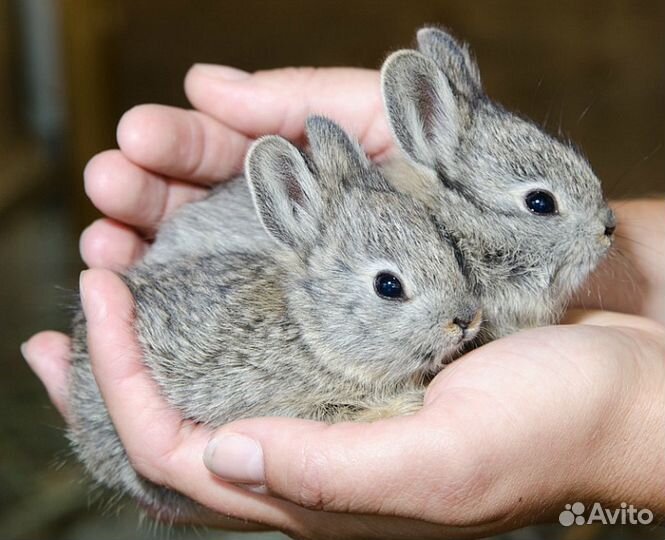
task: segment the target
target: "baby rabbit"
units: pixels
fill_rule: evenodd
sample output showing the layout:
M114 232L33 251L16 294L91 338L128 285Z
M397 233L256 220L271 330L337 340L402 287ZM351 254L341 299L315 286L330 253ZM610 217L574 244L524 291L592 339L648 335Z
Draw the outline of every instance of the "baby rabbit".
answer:
M215 427L239 418L266 415L294 416L327 421L366 420L414 411L421 405L425 381L455 355L478 331L481 314L444 223L432 217L425 204L392 188L359 148L337 125L319 116L306 121L312 156L306 156L281 137L269 136L256 141L246 159L246 174L256 212L271 243L232 242L228 247L223 238L197 255L183 256L167 263L143 260L124 277L135 298L136 330L145 361L165 398L186 418ZM136 475L111 423L90 369L83 316L79 313L75 321L70 388L70 441L90 473L102 484L127 492L156 514L175 520L203 510L189 500Z
M615 220L604 199L600 183L587 162L573 147L551 137L529 121L507 111L486 96L482 87L478 69L467 47L439 29L425 28L417 32L420 51L404 50L392 54L382 66L382 92L389 122L397 142L411 165L400 163L387 173L393 184L425 201L447 226L447 232L459 251L467 274L480 298L485 319L483 327L485 339L500 337L522 328L551 324L558 320L573 292L596 266L612 244Z

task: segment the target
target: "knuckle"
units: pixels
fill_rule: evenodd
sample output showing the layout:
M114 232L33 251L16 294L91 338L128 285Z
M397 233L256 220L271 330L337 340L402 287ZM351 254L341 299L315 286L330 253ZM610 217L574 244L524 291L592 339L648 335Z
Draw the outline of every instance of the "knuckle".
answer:
M208 142L200 116L194 115L186 116L186 122L188 137L186 138L187 144L182 146L179 151L183 154L180 157L183 163L183 172L186 177L191 178L206 176L206 170L212 162L217 163L220 161L213 159L216 157L209 147Z
M329 471L329 460L324 451L310 446L304 447L298 467L299 473L296 477L296 503L308 509L323 511L330 510L335 507L336 499L327 471Z

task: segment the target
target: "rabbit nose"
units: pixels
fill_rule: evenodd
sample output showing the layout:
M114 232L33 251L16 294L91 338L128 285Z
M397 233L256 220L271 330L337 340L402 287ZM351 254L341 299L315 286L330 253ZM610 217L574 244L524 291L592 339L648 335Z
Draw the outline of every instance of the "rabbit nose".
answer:
M476 327L479 323L482 316L482 311L479 309L477 309L464 314L464 315L456 317L453 319L452 323L460 328L464 332L470 328L468 327Z
M604 235L607 237L611 237L615 231L616 227L616 221L614 213L611 209L608 209L607 214L605 221Z
M459 326L462 330L466 330L471 323L471 320L467 319L455 318L453 320L453 324Z

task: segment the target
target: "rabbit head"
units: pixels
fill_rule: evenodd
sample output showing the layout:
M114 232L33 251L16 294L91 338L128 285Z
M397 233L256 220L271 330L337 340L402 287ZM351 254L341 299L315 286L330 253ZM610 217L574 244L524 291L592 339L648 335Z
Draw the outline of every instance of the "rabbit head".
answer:
M472 239L469 256L475 260L477 285L493 288L498 275L524 291L533 304L524 316L534 324L553 322L572 292L595 267L611 245L615 226L614 217L603 196L600 183L586 160L575 148L548 135L531 122L507 111L489 99L483 91L478 69L467 47L439 29L426 28L418 32L419 51L403 50L390 55L382 67L382 89L389 122L399 146L410 161L430 178L429 187L436 196L455 200L462 230L466 229L465 238ZM503 301L513 302L507 292Z
M460 265L459 256L441 224L433 218L422 203L391 188L379 171L367 158L356 141L351 140L339 126L322 117L310 117L306 126L311 155L306 156L284 139L276 136L264 137L255 143L247 156L246 173L259 218L286 258L287 277L284 288L290 315L296 320L304 343L324 363L327 370L352 379L373 384L405 381L438 370L468 340L476 334L481 318L478 305Z

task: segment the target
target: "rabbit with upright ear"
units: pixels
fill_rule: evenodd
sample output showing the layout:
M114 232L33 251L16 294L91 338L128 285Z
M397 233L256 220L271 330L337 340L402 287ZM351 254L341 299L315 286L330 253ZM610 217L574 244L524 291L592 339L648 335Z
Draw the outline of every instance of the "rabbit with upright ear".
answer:
M616 221L603 196L600 183L587 162L575 148L552 137L531 122L508 112L485 95L477 66L468 48L441 30L426 27L418 32L419 51L403 50L391 55L382 66L382 90L387 114L393 133L409 164L402 163L388 172L394 184L425 201L445 223L465 262L468 274L481 298L487 329L486 338L499 337L521 328L555 323L561 315L572 293L596 266L612 243Z
M423 203L392 188L359 148L336 124L316 116L306 123L312 156L306 156L284 139L274 136L264 137L254 144L246 160L246 174L256 212L270 242L232 242L226 247L222 237L214 248L163 262L146 258L123 277L135 297L135 326L144 361L167 401L188 419L215 427L242 417L281 415L330 421L363 420L411 412L421 405L425 382L477 334L482 314L461 266L455 246L440 219L434 219ZM71 442L87 469L100 483L127 492L160 516L179 520L201 510L185 498L138 476L131 466L109 418L90 369L83 316L79 313L75 322L69 400Z

